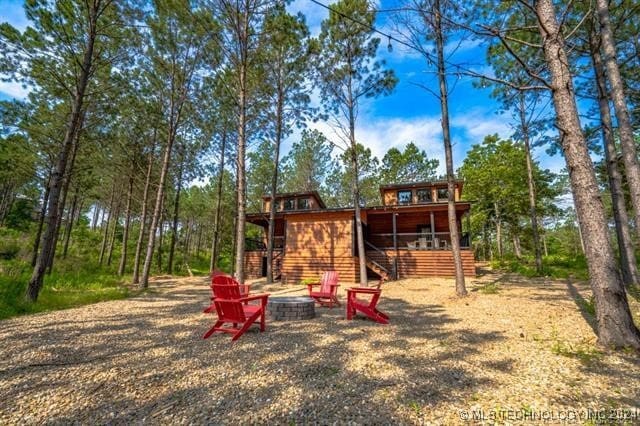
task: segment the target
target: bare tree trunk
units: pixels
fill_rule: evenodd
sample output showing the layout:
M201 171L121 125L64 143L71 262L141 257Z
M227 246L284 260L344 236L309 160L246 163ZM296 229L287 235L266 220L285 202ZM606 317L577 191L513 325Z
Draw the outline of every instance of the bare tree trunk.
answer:
M184 167L184 155L181 155L181 160L179 168L178 178L176 188L176 193L174 202L174 206L172 222L172 231L171 238L168 261L167 270L168 274L173 274L173 268L174 256L175 248L178 236L179 209L180 197Z
M97 202L96 201L94 213L91 224L91 230L94 231L96 230L98 222L100 215L100 204Z
M458 226L455 203L455 181L451 143L449 120L448 101L448 90L445 70L444 51L444 40L441 19L442 21L440 0L434 0L434 34L436 43L437 63L442 118L441 123L442 125L447 178L448 196L448 220L455 271L456 291L457 296L462 297L467 295L460 246L460 234Z
M39 217L39 221L33 248L32 260L31 265L35 267L38 256L38 252L42 234L45 219L47 210L47 206L49 198L50 191L50 187L52 176L52 170L50 169L48 173L48 177L45 184L45 192L43 198L43 203L40 212Z
M517 259L521 259L522 257L521 251L520 240L518 234L514 231L512 237L514 249L514 253Z
M112 213L114 209L114 205L116 189L116 182L114 178L114 180L110 200L108 210L108 214L106 224L103 231L103 238L101 243L101 247L99 257L99 264L102 265L104 260L104 256L106 251L108 239L110 225L111 221Z
M248 93L248 51L249 29L249 10L243 10L239 18L238 37L238 41L241 46L240 52L238 75L238 109L239 113L238 120L237 155L237 202L235 244L235 275L238 281L242 283L244 278L245 239L246 217L246 188L245 161Z
M120 216L121 206L120 194L119 193L114 217L113 218L113 228L111 232L111 237L110 235L108 246L107 265L110 266L112 261L113 249L115 245L115 238L119 221Z
M620 143L630 197L634 208L636 229L640 228L640 166L638 162L638 155L624 91L624 84L620 74L617 59L614 36L610 21L608 0L596 0L597 12L600 24L601 45L603 52L603 57L610 86L610 91L617 120Z
M581 128L574 92L571 72L562 34L556 18L552 0L537 0L535 5L545 58L551 77L551 87L560 139L570 176L576 210L583 233L590 236L584 241L591 285L595 301L598 335L599 344L610 347L631 347L640 350L640 332L634 325L623 284L618 271L614 254L610 244L604 208L600 197L594 169Z
M610 113L609 100L606 85L605 73L600 53L598 37L594 28L590 28L590 40L591 57L595 72L603 139L605 159L612 202L612 206L618 245L620 254L620 260L623 282L628 285L635 285L640 284L640 277L635 259L634 247L629 228L629 222L625 202L621 175L618 166L613 129L612 117Z
M220 240L219 235L222 206L222 201L223 179L224 175L225 153L227 132L225 127L222 134L220 160L218 168L218 180L217 195L214 228L210 264L210 271L213 272L217 265L219 254L219 246Z
M87 13L89 18L86 44L84 48L82 64L75 88L69 120L66 126L64 137L55 168L52 174L50 187L49 204L47 209L46 228L43 234L41 243L42 249L38 258L28 285L26 297L28 301L35 302L42 287L44 274L52 249L55 235L57 231L56 226L59 210L60 194L69 155L76 135L81 125L81 117L86 88L93 70L94 45L97 34L97 22L100 11L103 6L101 0L96 0L91 3L87 3L88 7Z
M275 223L276 207L275 203L278 183L278 174L280 151L280 147L282 136L282 126L284 110L284 92L280 80L278 83L278 93L276 115L276 126L274 150L274 157L273 172L271 184L271 199L269 213L268 233L267 244L267 264L266 279L267 283L272 283L274 279L273 274L273 254L275 243Z
M502 224L499 207L497 203L494 203L495 216L496 230L496 245L499 259L502 259L503 255L502 236Z
M60 234L62 219L66 205L75 162L79 146L79 140L82 129L84 118L84 112L81 112L79 124L72 147L71 154L71 158L66 168L60 196L61 200L57 217L55 233L53 235L53 240L50 254L47 260L47 274L51 274L55 258L55 254L57 250L57 245Z
M526 163L530 216L534 249L536 269L536 273L540 276L543 272L542 257L540 246L538 227L537 220L536 195L531 154L529 126L526 115L525 94L521 91L519 94L519 113L520 117L522 134L524 145ZM518 258L521 258L518 253Z
M75 217L77 205L79 194L79 184L77 184L74 193L74 197L72 202L72 206L69 213L65 229L65 234L63 250L63 258L66 258L68 251L70 240L71 233Z
M120 276L124 275L125 269L126 267L129 231L130 226L131 208L133 192L134 176L135 162L132 163L132 168L130 173L128 186L127 191L127 196L125 212L125 220L123 232L122 243L122 249L120 261L119 263L118 274Z
M139 234L138 235L134 260L132 280L133 284L139 284L139 268L140 264L142 247L145 231L147 219L147 213L149 193L153 164L156 141L157 130L154 128L152 149L149 151L148 162L143 193L143 197L141 203L142 212L141 213Z

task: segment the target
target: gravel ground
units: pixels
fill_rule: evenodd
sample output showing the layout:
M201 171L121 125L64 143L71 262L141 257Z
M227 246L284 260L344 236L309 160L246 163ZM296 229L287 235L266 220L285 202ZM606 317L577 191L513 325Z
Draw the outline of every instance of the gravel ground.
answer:
M151 293L125 300L100 303L79 308L0 321L0 424L65 423L242 424L261 423L284 424L453 424L478 423L482 415L488 423L542 423L585 423L588 414L591 420L619 420L626 416L630 424L640 423L640 361L638 355L603 351L594 347L595 337L587 315L581 312L575 299L588 298L588 289L584 284L524 279L490 272L468 283L470 297L456 300L452 279L410 279L385 284L380 307L391 316L391 324L385 327L360 318L346 322L343 308L316 308L316 319L296 322L267 322L267 332L260 334L255 326L233 345L229 335L217 334L204 341L200 337L211 326L214 316L201 313L210 298L205 278L156 281ZM253 289L284 295L302 294L300 287L266 286L259 283ZM477 290L487 283L497 283L498 293L489 295ZM640 317L640 306L633 300L633 314ZM344 301L344 284L339 297Z

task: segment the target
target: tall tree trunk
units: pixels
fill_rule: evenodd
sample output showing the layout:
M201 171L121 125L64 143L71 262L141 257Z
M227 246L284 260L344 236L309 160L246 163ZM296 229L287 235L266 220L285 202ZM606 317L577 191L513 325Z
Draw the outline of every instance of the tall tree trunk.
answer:
M38 252L42 234L45 219L46 215L50 191L50 186L52 178L52 169L49 169L48 175L45 186L45 190L43 198L43 203L40 212L39 217L39 221L34 242L32 258L31 266L35 267L38 256Z
M110 200L108 210L108 214L106 224L103 231L103 235L99 257L99 264L102 265L103 263L108 241L109 232L112 214L114 207L115 198L116 190L116 180L114 179Z
M533 167L531 155L530 136L528 121L526 115L525 95L522 91L518 93L519 97L519 114L522 134L524 145L527 174L527 180L529 200L529 206L535 257L536 273L540 276L543 272L542 258L537 219L536 196L535 186L533 172Z
M629 222L625 202L621 175L618 166L612 119L610 112L609 101L606 85L605 73L601 58L598 38L595 28L591 27L589 37L591 57L595 72L602 131L605 159L612 202L612 206L618 245L620 254L620 262L624 284L631 285L640 284L640 277L635 259L634 247L629 228Z
M240 47L240 57L238 73L239 92L238 95L238 109L239 113L238 120L237 153L237 202L235 244L235 275L238 281L242 283L244 278L245 239L246 217L246 185L245 162L248 95L248 64L249 10L241 12L238 36Z
M100 215L100 204L97 202L96 201L94 213L91 224L91 230L94 231L96 230L98 222Z
M63 255L62 253L63 258L66 258L68 251L70 240L71 233L75 217L77 205L79 194L79 184L77 184L74 193L71 210L70 209L65 229L65 234L63 250Z
M112 261L113 251L115 244L115 238L119 221L120 216L121 206L120 194L119 193L115 213L113 219L113 228L111 232L111 237L110 235L108 246L107 265L110 266Z
M176 106L176 101L172 96L170 104L169 126L167 134L167 143L165 149L159 180L154 209L152 217L146 253L141 282L140 283L142 288L147 288L153 255L155 242L155 232L158 226L158 223L163 224L160 220L162 213L162 205L164 197L164 189L166 178L170 164L172 148L175 141L178 126L180 119L181 109L182 103ZM185 101L182 98L181 102Z
M280 81L278 83L278 92L276 112L276 130L275 135L273 172L271 184L271 199L269 213L268 233L267 244L267 264L266 279L267 283L272 283L274 279L273 274L273 253L275 245L275 223L276 207L275 203L278 183L278 173L280 153L280 147L282 136L282 128L284 117L284 90Z
M519 236L518 235L515 229L513 231L512 237L514 249L514 253L517 259L521 259L522 257L520 242Z
M80 133L81 133L84 120L84 111L81 113L79 125L72 145L71 158L65 170L65 175L60 196L61 200L57 217L55 234L53 236L53 241L50 253L47 262L47 274L51 274L55 258L55 254L57 250L57 245L60 234L61 225L65 207L67 202L67 198L72 177L76 158L79 146Z
M86 89L90 78L93 72L94 46L97 34L97 21L103 5L101 0L96 0L91 3L87 2L88 8L87 12L89 20L86 41L84 48L82 64L76 83L72 104L71 113L65 129L65 134L55 167L51 179L49 202L47 210L46 228L42 235L41 250L28 285L26 296L28 301L35 302L42 287L44 274L54 241L54 237L57 231L55 227L59 210L60 193L69 155L72 148L73 142L81 124L81 116Z
M157 129L154 128L152 149L149 151L148 162L143 193L143 197L141 203L142 213L141 211L140 227L136 245L133 268L132 283L137 285L139 282L139 268L140 264L142 247L146 228L149 192L151 179L156 141Z
M181 159L180 163L177 183L176 188L176 193L174 202L174 206L172 222L172 231L171 238L168 261L167 270L167 274L173 274L173 268L174 256L175 248L178 236L179 208L181 190L184 167L184 155L181 155Z
M582 233L590 236L584 242L590 277L591 286L595 300L598 336L599 344L611 347L624 347L629 346L640 350L640 332L633 323L624 287L618 271L614 254L610 244L604 208L600 197L594 169L581 128L574 92L571 72L562 34L556 18L552 0L537 0L535 5L545 58L551 77L551 87L561 144L569 170L575 205Z
M494 203L495 218L496 230L496 246L498 254L498 259L502 259L503 255L502 234L502 222L500 214L501 214L497 203Z
M210 271L213 272L217 265L219 254L219 246L220 240L219 235L222 206L222 201L223 179L224 175L225 153L227 132L225 127L222 134L220 161L218 167L218 180L217 193L214 228L210 264Z
M127 191L127 196L125 212L125 220L122 239L122 249L120 261L119 263L118 274L120 276L124 275L125 269L126 267L129 231L130 226L131 208L133 192L135 162L132 162L132 168L130 173L128 186Z
M614 36L610 21L608 0L597 0L596 4L600 27L601 43L607 75L610 85L610 91L617 120L620 143L630 197L634 208L636 229L640 228L640 166L638 162L638 154L625 96L624 84L620 74L617 59Z
M436 43L437 63L442 118L441 123L442 125L447 178L448 198L448 220L455 271L456 291L457 296L462 297L467 295L460 246L460 236L456 212L455 199L455 181L451 143L449 120L448 101L448 90L445 70L444 51L444 40L441 19L442 21L440 0L434 0L434 34Z

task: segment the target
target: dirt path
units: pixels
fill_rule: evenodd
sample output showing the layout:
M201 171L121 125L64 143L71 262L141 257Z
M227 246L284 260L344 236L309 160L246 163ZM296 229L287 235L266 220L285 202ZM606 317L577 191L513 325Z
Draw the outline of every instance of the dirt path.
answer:
M637 355L604 353L594 349L595 334L575 298L589 300L584 284L524 280L520 277L489 273L471 283L471 297L456 300L452 279L413 279L385 284L381 306L391 317L391 326L380 326L364 320L345 321L343 309L317 309L317 319L301 322L268 322L266 334L251 330L232 346L228 335L215 335L204 341L200 336L210 327L213 317L201 313L210 296L205 280L196 278L157 282L152 293L126 300L107 302L67 310L0 321L0 424L31 423L229 423L406 423L459 424L498 417L499 422L539 424L538 415L556 423L574 418L579 425L598 416L640 416L640 363ZM269 292L291 294L302 289L264 286ZM477 289L487 285L498 290L494 295ZM640 317L640 308L634 300L633 312ZM631 424L640 423L640 417L629 418Z

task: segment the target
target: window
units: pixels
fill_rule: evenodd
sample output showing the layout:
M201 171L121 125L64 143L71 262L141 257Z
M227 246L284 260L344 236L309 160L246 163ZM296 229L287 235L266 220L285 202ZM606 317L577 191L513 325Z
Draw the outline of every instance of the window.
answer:
M438 201L443 201L448 200L448 189L444 188L441 188L437 190L437 193Z
M418 189L416 192L417 197L417 201L418 203L422 203L431 202L432 198L431 189Z
M412 190L399 190L397 193L398 204L407 204L411 203L412 194Z
M293 198L288 198L283 201L283 210L295 210L295 199Z
M310 209L310 200L307 198L299 198L297 201L298 209L301 210L306 210Z

